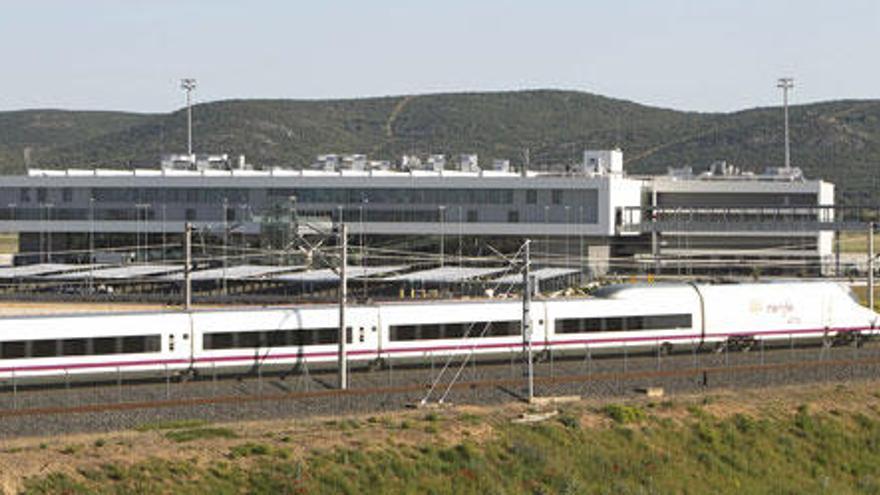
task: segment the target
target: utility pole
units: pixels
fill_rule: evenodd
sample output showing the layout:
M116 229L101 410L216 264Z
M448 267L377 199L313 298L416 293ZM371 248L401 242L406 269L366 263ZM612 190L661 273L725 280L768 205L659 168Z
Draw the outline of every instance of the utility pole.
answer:
M530 273L530 240L526 238L523 249L524 262L523 271L523 297L522 320L522 332L527 355L528 402L532 402L534 398L534 374L532 344L532 329L530 313L531 295L532 291Z
M89 199L89 218L90 222L89 245L89 280L88 289L90 295L94 293L94 280L95 246L94 237L95 233L94 214L94 205L95 199L92 195Z
M181 87L186 93L187 118L188 144L188 154L191 158L193 152L192 149L192 116L191 93L196 87L196 79L192 78L185 78L181 80Z
M188 222L185 224L184 243L185 256L184 273L184 309L188 311L191 309L192 296L191 291L192 249L192 224Z
M868 247L867 280L868 307L873 311L874 307L874 259L875 255L874 246L874 239L875 223L870 221L868 232Z
M441 204L438 208L438 213L440 225L440 267L444 267L445 253L445 212L446 206Z
M784 121L784 130L785 152L785 162L784 166L786 171L790 171L791 164L790 161L789 115L788 104L788 91L794 88L793 78L780 78L778 80L777 87L783 90Z
M347 301L347 273L346 269L347 261L347 226L340 223L339 227L339 231L341 250L339 274L339 343L338 350L339 372L339 389L344 390L348 389L347 356L347 331L345 313Z
M222 202L223 208L223 241L222 268L223 266L222 275L222 292L223 296L228 296L228 290L227 274L228 264L228 236L229 232L228 219L228 200L224 197Z

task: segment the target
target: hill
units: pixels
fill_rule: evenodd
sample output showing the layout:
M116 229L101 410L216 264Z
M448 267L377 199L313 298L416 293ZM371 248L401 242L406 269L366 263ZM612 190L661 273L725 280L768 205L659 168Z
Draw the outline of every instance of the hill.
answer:
M633 173L665 171L667 167L689 165L699 170L718 159L755 171L781 164L783 152L782 111L778 108L760 108L731 113L696 113L657 108L586 93L564 91L540 90L513 92L442 94L322 101L274 100L232 100L201 104L194 107L195 146L197 151L245 154L250 162L264 166L299 166L309 164L319 153L366 153L376 158L395 159L404 153L479 153L484 162L494 157L509 158L515 165L522 162L524 148L529 148L534 166L577 161L582 149L620 146L625 152L627 170ZM0 113L0 172L20 172L24 168L23 148L30 147L31 167L119 166L154 164L161 153L181 150L185 142L185 112L181 110L168 114L140 114L105 112L69 112L38 110ZM809 177L820 177L837 183L850 203L880 198L874 166L880 156L880 101L850 100L795 106L791 109L793 164L802 167Z
M875 381L767 389L718 391L709 394L675 397L658 402L634 399L620 404L593 399L567 405L543 422L520 424L515 420L528 406L515 404L486 407L461 406L433 411L408 411L319 419L292 418L259 422L213 424L197 419L144 424L132 431L9 440L0 451L0 492L46 494L143 493L431 493L435 494L642 493L736 494L741 493L877 493L880 489L880 418Z

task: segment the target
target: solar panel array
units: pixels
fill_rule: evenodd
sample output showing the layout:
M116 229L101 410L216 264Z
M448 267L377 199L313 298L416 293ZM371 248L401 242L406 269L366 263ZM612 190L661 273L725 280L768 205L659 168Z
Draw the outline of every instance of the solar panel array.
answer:
M46 279L61 280L78 280L92 278L106 280L117 280L136 279L155 276L183 270L183 265L164 265L143 264L139 265L132 265L71 272L48 275L42 278Z
M383 281L392 282L452 283L467 281L472 279L484 277L506 271L504 268L466 267L454 266L447 266L387 277L383 278Z
M300 283L335 283L340 279L336 272L330 269L320 269L276 275L272 276L271 280ZM353 279L369 277L391 273L408 268L404 265L391 265L389 266L346 266L347 276Z
M0 279L10 279L34 277L56 273L65 272L71 272L79 270L87 270L91 267L96 268L102 268L106 265L63 264L65 263L44 263L37 264L0 268Z
M543 281L568 276L572 276L581 272L579 270L564 268L545 267L530 271L530 275L538 281ZM513 273L495 279L492 281L501 284L521 284L523 280L522 273Z
M194 271L191 274L191 280L196 281L223 280L221 279L234 280L247 280L271 278L271 276L280 273L293 271L302 269L304 266L292 265L283 266L279 265L235 265L237 266L220 267ZM179 272L161 277L163 280L176 281L184 281L184 272Z

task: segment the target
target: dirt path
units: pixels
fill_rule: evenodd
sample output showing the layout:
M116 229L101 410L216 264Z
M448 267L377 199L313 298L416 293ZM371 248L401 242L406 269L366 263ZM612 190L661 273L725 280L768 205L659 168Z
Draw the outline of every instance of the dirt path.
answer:
M404 109L416 96L414 95L407 95L402 98L394 107L389 115L385 125L385 129L386 137L390 139L394 139L394 131L393 127L397 118Z

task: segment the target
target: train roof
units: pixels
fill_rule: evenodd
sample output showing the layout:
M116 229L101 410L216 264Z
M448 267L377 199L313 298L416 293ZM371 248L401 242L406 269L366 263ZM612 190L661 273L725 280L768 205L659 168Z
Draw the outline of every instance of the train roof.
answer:
M776 280L776 281L724 283L704 283L670 282L623 284L614 284L601 287L594 291L592 295L597 298L608 299L633 299L646 296L655 297L660 295L667 296L697 290L714 290L728 288L744 289L774 287L782 289L810 289L820 287L841 287L840 283L832 281L814 280Z
M536 302L582 302L600 300L616 300L653 299L659 297L693 296L695 287L700 290L727 287L743 288L777 286L803 289L805 285L816 286L822 285L839 287L840 283L823 281L775 281L767 282L719 284L695 284L683 282L673 282L614 284L600 287L589 296L581 296L547 299L536 299ZM81 318L101 316L178 315L188 314L182 309L157 309L155 310L120 311L86 311L78 312L11 315L0 316L0 321L48 318ZM373 308L395 306L462 304L504 304L519 303L519 299L510 298L506 299L455 299L384 301L365 304L350 304L348 308ZM336 308L337 304L327 303L305 305L250 306L199 308L190 311L194 313L225 312L279 311L297 309L321 309Z

